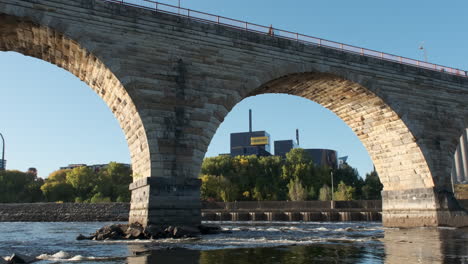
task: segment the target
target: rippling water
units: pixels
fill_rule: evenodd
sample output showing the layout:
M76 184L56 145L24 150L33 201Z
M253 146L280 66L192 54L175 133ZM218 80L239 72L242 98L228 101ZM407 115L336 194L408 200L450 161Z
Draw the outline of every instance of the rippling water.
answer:
M468 263L468 229L432 228L402 229L383 229L380 223L358 222L339 223L321 222L302 223L298 222L256 222L242 223L224 222L222 228L232 233L204 236L200 239L183 239L179 240L169 239L149 241L75 241L77 234L90 234L107 223L0 223L0 256L7 256L14 252L38 257L43 260L37 263L64 263L68 262L79 263L155 263L246 264L250 263L261 264L285 263L290 264L323 263Z

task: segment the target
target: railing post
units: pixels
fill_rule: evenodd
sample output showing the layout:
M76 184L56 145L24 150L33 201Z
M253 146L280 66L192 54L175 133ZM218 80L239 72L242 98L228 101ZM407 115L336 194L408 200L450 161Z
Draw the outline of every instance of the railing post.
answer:
M299 41L299 35L300 34L296 33L296 40Z
M245 29L248 30L248 22L245 22Z
M322 41L323 40L319 39L319 46L322 46Z
M155 5L155 9L157 12L158 8L158 4L160 3L156 2Z
M362 48L360 48L361 52L361 55L364 55L364 49Z
M220 21L220 16L217 16L217 22L219 25Z
M344 50L344 47L342 43L340 45L341 50Z

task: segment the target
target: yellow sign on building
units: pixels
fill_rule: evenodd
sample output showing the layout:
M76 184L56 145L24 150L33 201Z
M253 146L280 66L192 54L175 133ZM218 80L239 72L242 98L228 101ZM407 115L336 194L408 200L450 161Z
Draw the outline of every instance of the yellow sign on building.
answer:
M266 137L251 137L251 144L252 146L261 145L268 145L269 143L269 138L265 136Z

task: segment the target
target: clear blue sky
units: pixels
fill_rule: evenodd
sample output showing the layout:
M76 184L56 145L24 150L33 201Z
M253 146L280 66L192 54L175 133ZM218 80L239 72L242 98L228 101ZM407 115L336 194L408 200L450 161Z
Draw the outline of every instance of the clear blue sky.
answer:
M71 163L106 163L110 161L130 162L128 148L122 131L113 115L104 103L92 90L70 73L51 64L10 52L0 52L0 131L6 137L8 169L26 170L29 166L38 168L40 176L44 177L61 166ZM417 59L424 59L418 47L424 40L430 62L468 70L468 36L466 32L468 24L468 1L366 1L312 1L308 0L294 1L239 0L235 1L219 0L181 0L183 6L220 15L279 28ZM358 169L362 176L372 169L372 163L365 149L350 129L330 111L306 99L283 95L264 95L246 99L235 107L218 130L207 152L207 157L229 152L229 133L248 130L248 108L254 109L254 130L268 130L273 140L294 138L296 128L301 129L301 146L307 148L334 148L342 155L349 155L349 163ZM177 4L177 0L163 0L167 2Z

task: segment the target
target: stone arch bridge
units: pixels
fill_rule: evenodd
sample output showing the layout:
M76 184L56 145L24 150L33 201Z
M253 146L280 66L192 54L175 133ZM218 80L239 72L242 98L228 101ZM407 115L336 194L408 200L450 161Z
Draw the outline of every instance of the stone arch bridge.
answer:
M105 101L120 123L129 145L134 175L130 221L150 224L197 225L201 222L198 175L202 160L212 137L225 117L234 106L246 97L267 93L283 93L305 97L318 103L332 111L352 128L369 152L384 186L383 197L383 217L385 226L468 226L467 215L454 198L450 178L452 159L460 136L468 121L468 79L465 72L428 64L408 65L403 58L389 60L379 53L362 55L358 47L354 52L345 52L336 47L326 47L319 43L310 46L304 41L282 38L273 30L268 34L244 30L242 23L236 28L174 14L98 0L0 0L0 51L13 51L50 62L70 72L85 82Z

